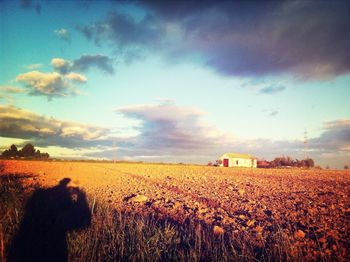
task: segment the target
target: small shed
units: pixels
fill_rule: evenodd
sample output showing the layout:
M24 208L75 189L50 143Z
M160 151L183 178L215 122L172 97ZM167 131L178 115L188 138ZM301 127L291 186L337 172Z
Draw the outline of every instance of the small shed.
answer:
M220 159L222 162L221 166L226 167L245 167L256 168L257 166L257 160L255 157L248 154L230 153L226 153L220 157Z

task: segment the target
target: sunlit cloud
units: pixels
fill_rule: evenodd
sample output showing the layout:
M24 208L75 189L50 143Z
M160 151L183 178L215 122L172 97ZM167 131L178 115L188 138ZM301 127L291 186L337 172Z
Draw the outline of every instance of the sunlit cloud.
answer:
M0 92L8 93L13 94L18 94L25 93L25 89L19 87L7 85L3 86L0 86Z
M27 141L31 141L36 145L43 147L52 146L57 146L69 148L86 148L104 144L111 145L111 141L107 139L109 130L106 128L69 121L61 120L36 114L36 113L13 106L6 106L0 105L0 133L2 137L21 139L26 139Z
M38 71L32 71L26 73L20 74L16 77L16 81L23 84L28 90L29 94L34 95L40 95L45 96L51 99L55 97L66 97L78 94L77 89L70 83L70 79L56 72L49 73L45 73Z

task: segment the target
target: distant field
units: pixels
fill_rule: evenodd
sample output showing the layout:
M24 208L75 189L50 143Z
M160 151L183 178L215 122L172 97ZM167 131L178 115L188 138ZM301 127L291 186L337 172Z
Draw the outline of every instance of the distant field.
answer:
M78 188L86 192L89 207L92 212L91 225L80 232L68 233L68 255L71 260L120 260L125 259L137 261L144 260L224 260L237 259L250 261L257 260L312 260L316 259L331 260L350 260L350 172L346 171L289 169L244 169L198 166L116 163L43 162L37 161L13 161L1 161L3 177L34 175L20 180L27 195L23 202L18 202L18 208L23 207L31 192L38 188L47 188L55 186L64 178L71 178L68 186ZM3 245L2 256L6 255L12 236L20 224L20 214L15 223L11 217L14 213L11 206L3 199L3 208L11 209L1 215L1 233ZM107 245L96 244L101 242Z

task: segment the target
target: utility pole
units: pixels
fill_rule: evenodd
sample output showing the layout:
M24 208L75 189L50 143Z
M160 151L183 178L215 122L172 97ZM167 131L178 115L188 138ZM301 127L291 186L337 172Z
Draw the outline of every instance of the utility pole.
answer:
M308 136L307 131L305 128L304 135L304 159L307 160L308 158L308 153L307 155L308 147Z
M116 146L116 142L114 138L113 140L113 163L116 163L116 149L117 151Z

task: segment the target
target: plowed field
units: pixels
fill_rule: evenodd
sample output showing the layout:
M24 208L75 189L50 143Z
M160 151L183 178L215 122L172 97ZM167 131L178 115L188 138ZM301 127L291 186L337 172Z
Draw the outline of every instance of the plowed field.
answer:
M1 173L18 174L32 174L36 176L28 179L27 183L37 182L43 187L51 187L57 185L62 178L71 178L70 186L82 188L91 197L119 209L142 214L155 214L161 218L170 218L180 223L189 220L204 224L213 228L213 234L233 235L238 233L248 242L257 247L267 245L284 245L275 240L278 234L291 247L290 252L302 250L304 258L310 259L322 257L340 260L350 259L350 173L345 171L289 169L243 169L198 166L122 163L51 162L29 161L3 161L4 169Z

